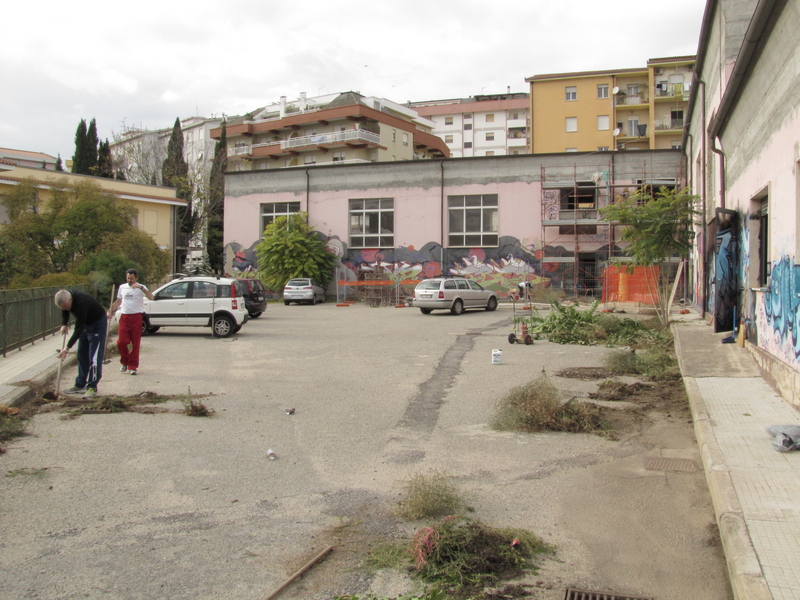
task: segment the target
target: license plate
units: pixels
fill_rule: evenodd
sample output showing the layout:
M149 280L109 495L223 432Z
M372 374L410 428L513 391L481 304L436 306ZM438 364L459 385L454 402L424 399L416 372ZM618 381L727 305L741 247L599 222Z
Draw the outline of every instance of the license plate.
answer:
M431 298L432 296L432 294L420 294L420 298Z

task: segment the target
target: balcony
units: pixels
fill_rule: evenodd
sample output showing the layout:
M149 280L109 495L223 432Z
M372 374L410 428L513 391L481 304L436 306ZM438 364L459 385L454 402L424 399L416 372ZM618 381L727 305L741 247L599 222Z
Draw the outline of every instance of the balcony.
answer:
M527 119L509 119L506 123L507 128L527 128Z
M674 131L679 131L683 129L684 125L684 119L671 119L670 120L658 121L654 124L656 132Z
M623 94L619 94L616 97L615 105L620 106L633 106L648 105L648 99L645 94L629 95Z
M363 129L351 129L343 131L292 138L280 142L281 150L297 149L307 147L316 147L324 145L343 144L356 144L360 145L369 144L379 145L380 141L380 135ZM272 145L270 142L263 145Z
M228 148L228 157L248 157L252 155L252 146L248 145L243 145L241 146L237 146L233 148Z
M521 148L527 147L527 143L528 141L526 137L509 137L507 140L507 146L510 148L518 148L523 147Z

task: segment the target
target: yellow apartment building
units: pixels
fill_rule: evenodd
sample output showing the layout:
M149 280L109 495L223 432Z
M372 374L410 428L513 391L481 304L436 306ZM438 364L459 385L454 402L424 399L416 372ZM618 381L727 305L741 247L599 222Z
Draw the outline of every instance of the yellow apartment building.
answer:
M547 153L680 148L684 122L684 116L689 99L695 56L648 59L647 67L626 69L535 75L525 79L530 85L531 153Z

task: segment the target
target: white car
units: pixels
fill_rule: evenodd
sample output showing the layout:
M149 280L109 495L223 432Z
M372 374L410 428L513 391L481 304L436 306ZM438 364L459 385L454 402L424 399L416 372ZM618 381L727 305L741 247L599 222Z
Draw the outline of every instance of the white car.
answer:
M312 305L318 302L325 302L325 290L312 279L306 278L293 278L285 285L283 294L284 304L288 305L292 302L299 302L297 303L307 302Z
M236 279L208 276L190 276L177 279L160 287L153 292L153 301L145 299L145 312L143 320L143 333L148 334L154 333L162 327L187 326L213 327L213 334L219 337L227 337L239 331L249 318L241 285Z
M498 294L484 288L479 284L471 279L452 277L439 277L421 281L415 288L413 306L418 307L423 314L429 314L434 310L448 310L455 315L460 315L467 309L476 308L494 312L498 305Z

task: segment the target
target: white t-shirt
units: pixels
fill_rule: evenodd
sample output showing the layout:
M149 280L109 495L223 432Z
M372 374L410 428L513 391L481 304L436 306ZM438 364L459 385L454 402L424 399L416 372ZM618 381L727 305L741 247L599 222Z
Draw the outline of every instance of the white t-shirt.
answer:
M121 300L121 314L128 314L144 313L144 303L145 295L143 290L148 288L142 285L141 288L132 288L127 282L119 286L117 298Z

